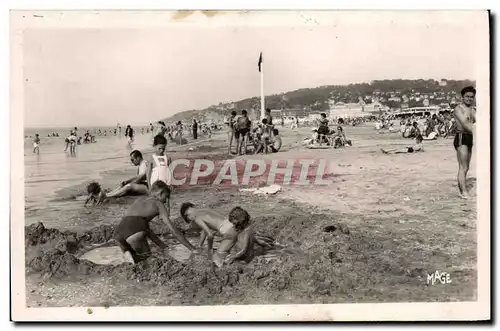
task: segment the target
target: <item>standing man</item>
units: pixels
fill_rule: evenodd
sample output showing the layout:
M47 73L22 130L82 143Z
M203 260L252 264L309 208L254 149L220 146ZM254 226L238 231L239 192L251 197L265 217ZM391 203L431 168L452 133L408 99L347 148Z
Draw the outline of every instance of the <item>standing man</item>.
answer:
M198 134L198 124L196 120L197 119L193 119L192 129L193 135L193 139L195 139L196 141Z
M183 144L182 136L183 132L183 128L182 123L181 121L178 121L176 125L177 132L178 144L181 145Z
M473 140L473 125L475 122L475 110L473 109L473 105L476 93L476 89L472 86L467 86L461 90L462 102L458 105L457 105L453 113L456 123L456 130L457 130L453 143L456 151L459 168L458 173L458 185L461 197L465 199L471 198L466 185L466 178L469 168L472 154Z
M232 153L231 149L233 140L234 138L234 125L236 121L237 112L233 110L230 116L226 118L225 119L224 121L226 125L228 137L228 154L231 155Z
M237 120L234 126L234 136L236 140L237 152L238 156L243 154L246 155L247 149L248 140L251 129L251 122L249 118L246 110L242 110L241 116L237 118Z

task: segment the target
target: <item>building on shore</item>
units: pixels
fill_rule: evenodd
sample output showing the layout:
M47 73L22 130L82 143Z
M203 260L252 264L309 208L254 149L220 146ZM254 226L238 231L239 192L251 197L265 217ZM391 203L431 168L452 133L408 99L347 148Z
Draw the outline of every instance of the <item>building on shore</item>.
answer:
M363 117L370 116L381 111L383 107L377 102L369 104L361 103L345 103L339 102L335 104L330 104L329 116L331 120L332 119L351 117Z

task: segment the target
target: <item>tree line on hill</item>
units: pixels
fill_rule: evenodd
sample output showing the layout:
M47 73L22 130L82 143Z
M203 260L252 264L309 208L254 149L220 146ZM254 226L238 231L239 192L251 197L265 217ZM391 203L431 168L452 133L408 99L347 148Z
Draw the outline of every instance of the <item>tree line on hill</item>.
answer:
M369 83L360 83L344 85L332 85L313 88L305 88L284 93L266 96L266 108L277 109L305 109L311 111L327 111L330 107L329 100L335 100L335 103L358 103L361 99L368 104L372 102L375 95L380 103L392 107L398 107L401 101L389 100L393 96L411 96L417 93L424 94L437 94L446 96L453 92L459 95L460 90L467 85L475 86L475 82L471 80L445 80L437 81L433 79L419 79L415 80L395 79L387 80L375 80ZM164 120L169 121L191 121L194 116L203 121L212 119L216 121L220 120L232 110L253 109L257 111L260 109L260 97L254 97L232 102L222 103L200 110L191 110L180 112ZM417 101L413 99L408 102L410 107L421 105L421 101ZM443 100L440 96L435 100ZM435 105L436 101L430 103Z

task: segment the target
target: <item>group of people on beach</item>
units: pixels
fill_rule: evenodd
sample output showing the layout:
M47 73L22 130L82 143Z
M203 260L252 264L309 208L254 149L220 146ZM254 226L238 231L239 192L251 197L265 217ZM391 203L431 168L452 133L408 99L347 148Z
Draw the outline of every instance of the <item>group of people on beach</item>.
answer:
M135 150L130 153L131 162L138 167L137 175L121 183L120 187L108 193L104 192L99 184L94 181L87 186L88 195L85 206L90 202L95 205L99 205L108 198L132 194L144 195L136 199L127 210L125 215L115 229L115 235L114 239L124 254L127 261L131 263L136 263L150 256L151 251L147 241L148 238L162 249L168 248L166 244L155 234L151 230L148 223L158 216L166 225L176 239L193 253L199 253L206 239L207 243L207 257L219 267L225 264L229 264L238 259L248 261L252 258L254 242L269 246L269 241L256 238L250 225L250 217L247 211L239 207L233 208L227 217L214 211L196 208L193 203L187 202L183 203L180 210L181 217L196 231L201 232L199 243L195 248L173 224L170 218L170 212L171 188L169 184L172 175L170 170L171 158L166 155L167 138L160 134L154 137L154 152L147 161L139 150ZM213 251L213 242L216 235L222 239L215 253Z
M263 153L268 154L269 152L276 153L282 148L282 141L278 130L273 123L273 118L271 115L271 109L267 108L265 114L260 123L252 123L246 110L242 110L239 116L236 111L232 111L229 117L225 118L224 122L226 126L228 135L228 151L229 155L237 154L238 155L246 155L248 152L248 147L249 145L253 146L253 154ZM232 148L234 139L236 144L236 150L234 154Z
M329 125L329 121L325 113L321 113L318 121L317 122L318 127L314 129L311 137L304 139L303 144L310 147L317 146L323 146L323 144L335 148L341 148L347 146L352 146L352 141L347 139L345 132L342 126L340 125L341 121L338 121L337 131L330 129Z
M151 255L148 238L163 250L168 246L151 230L149 224L156 216L162 220L176 239L193 253L199 254L207 241L206 250L207 258L219 267L237 260L250 261L254 255L253 244L271 247L271 239L256 235L251 225L249 212L240 207L233 208L227 216L211 210L197 208L192 202L183 202L180 208L180 215L189 226L200 233L199 243L194 246L170 220L170 203L172 196L172 190L169 184L172 176L169 166L173 160L166 154L167 140L163 128L153 139L154 152L147 160L139 150L130 152L130 160L138 168L136 176L122 182L120 186L111 192L105 193L97 182L88 185L88 197L85 204L91 203L98 205L108 198L132 194L142 195L129 206L124 216L116 227L114 239L130 263L137 263ZM254 144L254 153L265 152L277 152L281 146L281 140L277 131L274 127L270 110L266 109L265 117L255 127L248 117L246 110L242 110L240 116L234 110L226 120L228 132L228 150L231 155L233 140L236 140L236 155L246 154L248 143ZM476 92L475 87L469 86L461 90L462 101L454 110L453 114L456 125L456 131L453 144L456 151L459 167L457 179L461 197L470 198L466 183L466 177L469 169L473 144L473 125L475 121L475 111L473 104ZM416 145L398 149L381 149L384 154L414 153L425 151L421 142L425 139L419 130L416 135ZM328 128L328 121L325 114L321 114L320 124L314 139L323 139L332 133ZM326 140L332 144L349 143L340 125L334 140ZM222 239L214 253L213 245L215 236Z

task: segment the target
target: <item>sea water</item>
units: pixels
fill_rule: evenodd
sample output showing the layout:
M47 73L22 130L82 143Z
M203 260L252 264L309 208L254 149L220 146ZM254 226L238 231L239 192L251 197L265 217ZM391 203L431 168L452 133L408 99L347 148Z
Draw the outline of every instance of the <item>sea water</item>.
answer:
M122 169L133 168L129 155L134 148L144 152L152 149L152 135L144 130L144 134L140 134L140 128L136 130L135 140L130 147L125 136L123 127L121 136L110 133L106 136L95 135L97 142L77 145L75 155L70 155L69 150L64 152L65 144L65 139L69 134L70 128L51 128L37 129L25 129L24 149L25 185L25 210L35 209L42 212L56 197L68 200L75 200L66 192L67 197L60 194L68 188L95 180L100 181L107 172ZM38 155L33 153L33 137L36 132L40 135L40 151ZM78 129L78 135L82 136L87 129ZM59 137L47 137L54 132L59 133ZM93 134L96 129L92 127L89 131Z

